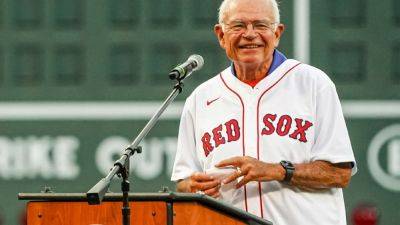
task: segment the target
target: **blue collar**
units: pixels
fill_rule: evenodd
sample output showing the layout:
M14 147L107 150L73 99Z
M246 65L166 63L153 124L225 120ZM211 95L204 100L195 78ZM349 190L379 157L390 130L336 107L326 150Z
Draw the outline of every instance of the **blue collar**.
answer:
M279 51L276 49L275 48L273 55L273 60L269 69L267 73L267 75L271 74L274 70L280 66L283 62L287 60L287 59L284 54ZM236 73L235 69L232 61L231 66L231 70L234 75L237 76Z

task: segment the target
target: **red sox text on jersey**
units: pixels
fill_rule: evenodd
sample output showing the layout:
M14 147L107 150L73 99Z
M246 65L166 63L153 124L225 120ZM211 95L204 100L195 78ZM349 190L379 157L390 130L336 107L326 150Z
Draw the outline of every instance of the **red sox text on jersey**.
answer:
M276 114L268 113L263 116L263 124L264 126L261 131L261 135L271 135L275 133L282 137L288 137L301 142L306 143L307 141L307 130L314 124L309 121L299 118L294 118L289 115L282 115L280 116ZM220 124L209 132L205 132L202 136L201 140L202 142L204 152L206 157L216 148L228 142L238 141L241 136L241 131L239 123L236 119L232 119L222 124ZM295 128L293 132L289 132L293 126ZM222 133L223 131L224 126L226 132Z

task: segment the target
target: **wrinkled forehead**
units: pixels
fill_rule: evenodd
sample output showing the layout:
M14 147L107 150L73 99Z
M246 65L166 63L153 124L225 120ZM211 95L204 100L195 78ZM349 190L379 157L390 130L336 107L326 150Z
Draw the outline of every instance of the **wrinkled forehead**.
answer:
M268 1L264 0L238 0L236 1L232 1L229 6L225 14L224 22L225 21L227 22L235 20L249 21L260 20L275 21L273 8L272 4Z

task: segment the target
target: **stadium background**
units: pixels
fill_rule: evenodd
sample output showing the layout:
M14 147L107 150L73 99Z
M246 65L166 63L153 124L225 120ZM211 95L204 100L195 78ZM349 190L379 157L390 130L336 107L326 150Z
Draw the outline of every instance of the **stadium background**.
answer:
M40 192L46 185L56 192L85 192L105 174L122 149L137 134L171 89L172 84L167 77L168 70L195 52L205 58L205 66L186 81L184 92L177 99L160 122L150 133L143 144L144 152L132 161L131 190L137 192L156 192L163 186L175 187L169 180L175 149L180 109L186 96L199 84L229 65L224 53L219 47L212 31L220 1L212 0L108 0L0 0L0 225L18 225L26 203L17 201L17 192ZM335 82L341 99L359 170L344 193L349 221L353 209L360 204L373 204L379 211L381 225L396 225L400 220L400 47L400 0L281 0L281 17L287 28L279 49L288 56L300 59L326 71ZM111 189L114 193L120 191L117 179Z

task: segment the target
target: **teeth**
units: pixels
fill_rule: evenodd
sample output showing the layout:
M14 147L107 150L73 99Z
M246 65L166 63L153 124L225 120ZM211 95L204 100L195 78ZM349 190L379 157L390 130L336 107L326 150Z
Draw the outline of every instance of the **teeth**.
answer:
M249 49L253 48L257 48L259 46L257 45L247 45L243 47L246 48L251 48Z

